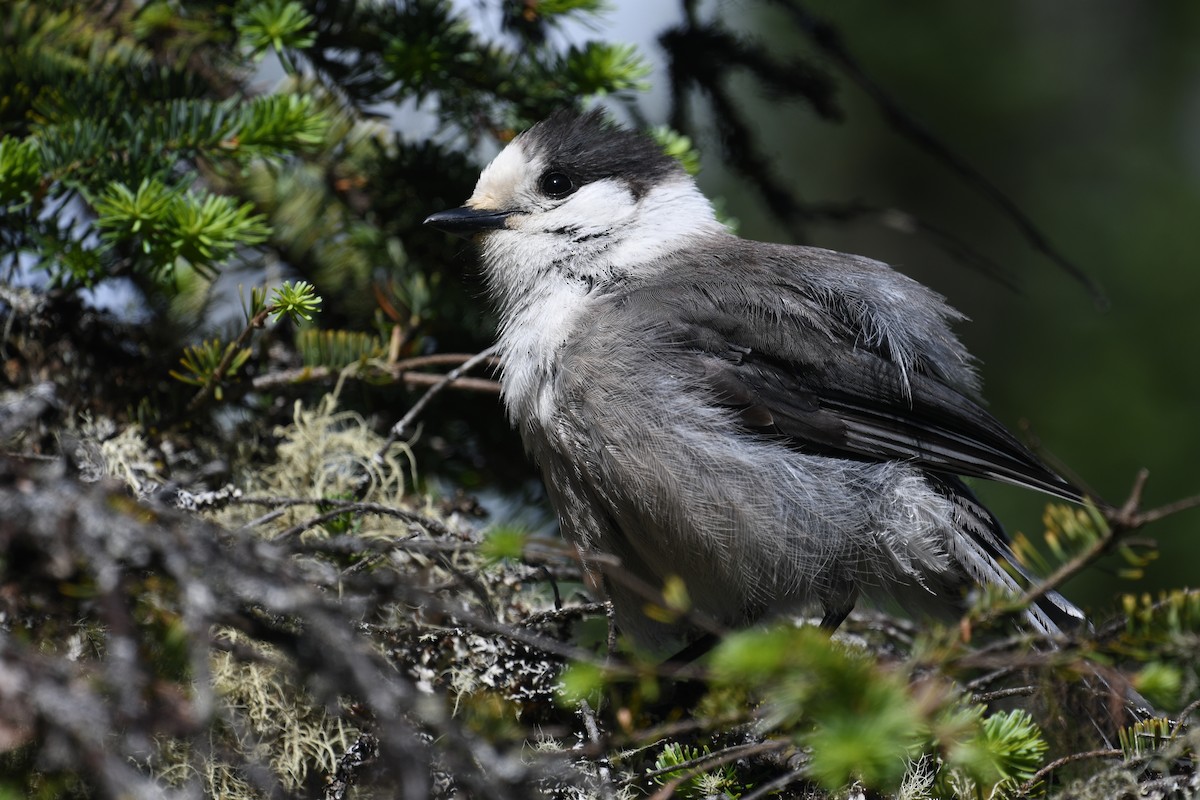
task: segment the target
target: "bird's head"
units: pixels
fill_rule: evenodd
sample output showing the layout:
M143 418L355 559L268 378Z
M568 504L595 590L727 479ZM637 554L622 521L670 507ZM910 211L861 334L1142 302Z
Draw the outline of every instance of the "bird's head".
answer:
M688 238L722 229L711 207L679 163L649 137L615 126L599 110L581 114L560 111L516 137L483 171L474 192L464 206L431 215L425 222L441 230L478 239L482 247L485 273L500 298L520 294L547 280L574 282L587 289L656 268L664 256L687 245Z

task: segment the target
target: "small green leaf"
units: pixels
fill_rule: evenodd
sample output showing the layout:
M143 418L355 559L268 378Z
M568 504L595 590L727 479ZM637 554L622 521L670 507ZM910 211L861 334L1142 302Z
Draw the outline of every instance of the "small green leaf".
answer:
M185 348L184 353L180 360L185 372L170 371L170 375L177 380L193 385L202 386L209 382L227 353L233 351L234 343L223 344L220 340L214 339ZM232 377L251 355L251 350L247 348L236 351L224 375L225 378ZM214 391L220 392L219 384ZM217 399L222 399L218 394Z
M1174 739L1175 722L1167 718L1157 717L1139 721L1129 727L1118 731L1119 745L1127 759L1139 758L1161 749Z
M608 10L608 3L603 0L540 0L536 3L527 4L535 10L537 14L545 18L549 18L561 15L574 13L583 14L597 14Z
M695 176L701 171L700 154L689 137L679 133L664 125L652 128L649 132L665 153L679 161L689 175Z
M280 287L276 288L270 313L277 322L284 316L288 316L294 321L304 320L311 321L312 315L318 311L322 301L321 297L316 294L313 285L305 281L299 281L295 283L286 282Z
M506 560L518 560L522 557L529 534L525 531L514 527L498 526L488 531L480 548L480 552L488 562L495 563Z
M37 141L33 139L0 138L0 205L27 204L40 189L43 178L43 167Z
M669 575L664 582L662 592L664 603L668 609L679 613L683 613L691 609L692 603L686 584L678 575Z
M253 2L236 15L234 22L244 46L260 57L268 49L272 49L282 56L286 49L306 49L315 42L315 34L309 30L314 20L301 4L292 0L266 0L261 2Z
M643 60L634 45L589 42L582 48L572 47L556 67L556 71L572 93L587 96L642 90L646 88L644 80L651 72L649 64Z
M1163 708L1177 708L1183 686L1183 674L1178 667L1160 662L1151 662L1143 667L1133 679L1133 686L1154 705Z
M573 707L586 700L594 708L598 708L606 681L605 671L593 663L577 662L570 665L560 676L559 697L560 701L564 706Z
M1048 746L1029 713L1023 710L1004 711L982 718L983 707L979 705L980 723L974 735L949 747L948 760L949 767L968 777L973 784L984 789L983 796L1008 797L1016 787L1032 778L1044 762Z

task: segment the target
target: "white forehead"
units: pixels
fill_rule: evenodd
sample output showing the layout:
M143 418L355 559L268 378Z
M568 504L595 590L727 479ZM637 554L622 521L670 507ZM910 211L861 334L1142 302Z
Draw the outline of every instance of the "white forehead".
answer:
M472 195L467 201L466 205L473 208L493 210L503 210L518 193L521 185L528 177L531 170L531 165L519 137L508 144L483 170Z

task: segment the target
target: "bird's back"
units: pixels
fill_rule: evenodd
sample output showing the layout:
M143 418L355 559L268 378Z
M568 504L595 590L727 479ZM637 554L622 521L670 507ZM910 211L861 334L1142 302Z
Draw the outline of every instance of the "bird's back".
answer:
M861 451L846 442L846 417L827 408L829 373L851 352L891 394L901 416L914 388L934 383L975 412L974 377L964 351L947 326L956 315L933 293L875 262L825 251L762 245L758 257L732 264L711 246L699 246L653 278L600 288L590 298L553 359L548 420L528 427L525 441L543 468L566 533L587 550L616 555L639 583L659 588L670 575L683 578L696 609L725 625L740 626L768 612L816 606L829 617L848 611L859 595L936 613L961 609L964 588L974 581L1018 588L998 562L1010 556L998 525L954 477L936 475L915 459ZM641 614L645 599L611 576L606 581L623 626L645 641L664 642L674 634ZM925 338L901 335L898 314L923 314ZM833 295L813 289L808 280L822 270L825 287L832 269L844 288ZM1054 630L1054 616L1034 611L1030 620L1041 630ZM928 363L951 364L933 372Z

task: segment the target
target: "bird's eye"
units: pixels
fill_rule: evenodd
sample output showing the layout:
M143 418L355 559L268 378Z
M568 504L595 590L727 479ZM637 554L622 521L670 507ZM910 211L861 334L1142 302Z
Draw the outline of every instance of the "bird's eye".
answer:
M578 188L573 180L565 173L558 171L549 171L541 177L539 188L543 194L555 199L564 197L572 193Z

